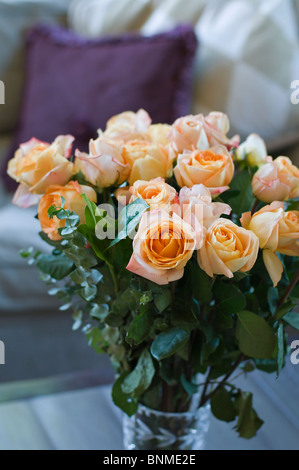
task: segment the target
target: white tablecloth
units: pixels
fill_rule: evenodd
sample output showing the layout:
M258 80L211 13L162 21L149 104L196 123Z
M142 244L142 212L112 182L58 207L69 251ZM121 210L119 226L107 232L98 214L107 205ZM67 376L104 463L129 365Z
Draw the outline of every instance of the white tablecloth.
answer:
M121 412L111 403L111 386L100 386L15 401L0 404L0 449L32 449L36 450L52 449L123 450L122 437ZM249 374L247 378L237 379L236 383L245 390L254 392L254 406L265 423L256 437L250 440L245 440L237 437L232 425L218 421L212 417L208 438L207 449L211 450L222 449L238 450L236 449L299 450L299 366L292 365L289 361L278 380L272 375L264 374L258 371Z

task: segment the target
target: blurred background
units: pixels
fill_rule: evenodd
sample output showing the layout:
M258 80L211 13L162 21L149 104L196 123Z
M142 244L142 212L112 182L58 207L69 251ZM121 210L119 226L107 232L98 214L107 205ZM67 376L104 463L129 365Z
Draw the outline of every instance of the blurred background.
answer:
M44 243L37 237L39 223L33 218L34 210L22 210L11 205L13 186L5 176L6 163L18 144L34 136L50 142L58 133L73 133L81 150L111 114L142 107L150 112L155 123L161 120L171 122L181 114L218 111L227 112L231 123L231 135L238 133L243 138L255 131L266 140L271 156L286 155L299 164L299 105L291 103L291 83L299 77L299 0L4 0L0 0L0 79L5 84L5 104L0 105L0 162L2 169L0 192L0 338L6 344L6 364L0 367L0 382L43 378L82 371L83 382L86 370L98 370L88 376L93 383L109 383L113 374L106 358L98 356L89 348L83 334L71 331L72 323L71 313L60 311L58 301L48 295L46 286L39 280L36 268L28 265L18 254L19 250L31 246L45 250ZM188 27L176 29L180 24L193 26L197 41L196 51ZM129 40L127 35L134 33L134 39Z

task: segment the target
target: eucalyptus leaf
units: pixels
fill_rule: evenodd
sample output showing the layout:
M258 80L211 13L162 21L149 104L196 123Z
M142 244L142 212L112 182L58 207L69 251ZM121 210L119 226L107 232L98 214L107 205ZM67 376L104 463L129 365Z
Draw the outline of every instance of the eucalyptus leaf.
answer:
M136 199L131 203L124 207L124 208L121 212L118 224L119 231L115 239L110 242L108 248L109 248L116 244L123 239L129 236L133 231L139 223L141 218L143 214L149 207L147 203L142 199Z

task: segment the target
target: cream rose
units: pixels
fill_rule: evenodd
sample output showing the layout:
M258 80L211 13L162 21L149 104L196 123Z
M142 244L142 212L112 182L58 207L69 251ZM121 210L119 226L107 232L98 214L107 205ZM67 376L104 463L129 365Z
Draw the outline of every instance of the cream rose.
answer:
M234 165L230 154L225 147L219 146L206 150L197 150L191 153L185 153L178 156L177 165L174 170L175 177L180 187L186 186L191 187L196 184L203 184L209 188L218 188L218 192L228 189L228 185L232 180L234 173Z
M130 171L130 167L126 162L123 156L123 145L115 141L100 137L98 139L90 141L89 148L89 154L83 153L77 150L75 154L76 158L74 165L74 171L77 172L81 171L87 180L88 181L99 188L103 188L120 185L122 183L128 178Z
M164 146L142 141L130 141L124 146L123 155L124 159L131 168L131 172L129 178L129 184L133 185L136 180L144 180L148 181L158 177L166 178L171 176L172 172L172 161L167 150Z
M127 267L128 270L158 284L163 285L179 279L183 276L185 267L188 261L192 256L196 245L195 234L192 227L175 214L171 215L163 210L156 210L147 212L143 215L136 235L133 244L133 254Z
M164 179L159 177L148 181L138 180L134 182L133 186L130 187L131 198L130 201L131 202L138 198L145 200L150 207L151 210L155 209L162 208L169 211L172 205L177 198L177 193L175 189L171 186L166 183Z
M67 183L72 175L73 164L68 159L71 153L72 145L74 138L69 135L57 137L52 144L42 142L34 138L20 146L15 155L9 162L7 171L10 177L20 183L12 202L23 207L28 207L37 203L39 199L38 195L44 194L48 186L55 184L63 185Z
M98 130L99 136L111 139L121 140L121 141L125 142L136 139L141 140L148 140L147 132L151 123L151 119L148 113L145 110L141 109L137 112L127 111L114 116L108 120L104 133L100 130Z
M256 235L251 231L238 226L228 219L219 218L213 223L206 232L202 248L198 252L198 262L201 268L211 277L215 274L223 275L229 278L233 278L233 273L239 271L246 272L250 270L256 262L259 246L259 241Z
M260 248L263 249L263 257L265 265L275 287L280 280L283 270L283 266L276 253L277 252L291 256L299 256L299 211L291 211L285 212L283 202L275 201L264 207L253 215L249 212L243 214L241 220L242 226L252 230L258 236Z
M267 203L270 203L276 200L282 201L299 196L299 169L294 165L288 157L278 157L273 161L271 157L267 157L267 163L261 166L255 174L252 180L252 189L255 196L260 200Z
M60 240L61 238L57 229L65 227L65 220L60 220L55 216L49 220L48 213L49 206L61 207L61 197L65 198L65 203L64 208L68 210L76 212L80 219L81 224L85 224L85 210L86 204L81 196L84 192L92 202L97 202L97 197L95 192L90 186L80 185L78 182L72 181L65 186L55 185L48 187L45 194L40 200L38 208L38 216L41 226L43 232L46 233L51 240Z
M157 145L161 145L165 146L169 144L169 141L168 136L170 132L171 128L171 126L167 124L153 124L151 125L150 125L147 132L148 140L153 143Z
M250 134L247 138L236 150L235 155L237 161L241 161L246 160L250 166L254 167L256 166L260 166L266 163L267 151L265 143L263 139L259 135L255 134Z

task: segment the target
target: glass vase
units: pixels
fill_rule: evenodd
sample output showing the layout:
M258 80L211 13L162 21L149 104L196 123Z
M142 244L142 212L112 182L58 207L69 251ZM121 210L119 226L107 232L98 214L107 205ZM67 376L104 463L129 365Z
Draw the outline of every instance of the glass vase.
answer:
M206 438L210 423L210 405L208 404L196 410L182 413L171 413L156 411L139 404L137 413L130 418L125 414L123 418L123 429L124 445L126 450L202 450L205 448Z

